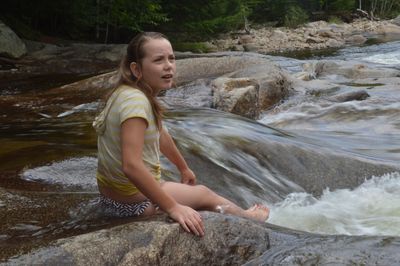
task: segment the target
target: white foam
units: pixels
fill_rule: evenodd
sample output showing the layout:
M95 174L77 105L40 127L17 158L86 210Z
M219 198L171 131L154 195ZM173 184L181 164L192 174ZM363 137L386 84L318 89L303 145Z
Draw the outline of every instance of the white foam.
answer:
M395 65L400 64L400 52L396 51L392 52L391 52L383 54L377 54L373 55L363 58L362 59L369 62L382 64L389 65Z
M272 205L270 218L268 222L282 226L305 231L326 234L365 235L383 235L400 236L400 190L400 173L396 172L378 177L373 177L354 190L346 189L342 189L334 191L325 190L322 196L318 199L307 193L292 193L283 201L273 206Z
M85 111L89 111L96 110L98 107L99 103L97 102L93 102L91 103L87 103L78 105L74 107L70 110L64 112L57 115L58 118L65 117L75 113Z

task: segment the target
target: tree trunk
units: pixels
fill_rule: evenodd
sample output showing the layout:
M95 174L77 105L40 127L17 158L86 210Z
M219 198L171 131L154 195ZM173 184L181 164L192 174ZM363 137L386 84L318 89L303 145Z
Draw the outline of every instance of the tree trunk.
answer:
M96 19L95 36L96 40L99 40L100 36L99 14L100 8L100 0L96 0Z

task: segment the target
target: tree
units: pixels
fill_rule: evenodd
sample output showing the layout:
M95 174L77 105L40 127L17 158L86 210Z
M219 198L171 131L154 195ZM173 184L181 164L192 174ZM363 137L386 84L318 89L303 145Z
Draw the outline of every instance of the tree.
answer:
M169 22L162 26L162 30L166 32L170 31L169 35L185 39L188 41L198 40L211 37L217 33L219 33L240 28L245 28L246 26L247 17L250 12L252 4L260 0L205 0L191 1L163 0L162 3L163 10L168 14Z

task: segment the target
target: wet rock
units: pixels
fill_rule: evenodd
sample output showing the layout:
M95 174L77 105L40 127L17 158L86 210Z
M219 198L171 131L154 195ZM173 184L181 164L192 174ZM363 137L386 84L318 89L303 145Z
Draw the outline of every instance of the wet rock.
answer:
M400 241L399 237L372 236L368 237L360 236L326 236L291 230L268 224L257 223L246 219L206 212L202 212L203 219L206 227L206 235L202 238L184 232L177 223L167 223L164 215L144 221L137 221L111 228L55 241L51 246L35 250L30 253L9 259L4 265L325 265L329 264L340 265L398 265L400 261L398 253L398 248Z
M60 240L49 247L40 249L31 253L9 261L9 264L22 265L108 265L232 265L239 265L259 256L269 247L268 230L263 223L256 223L246 219L212 213L202 212L206 229L206 235L202 238L197 237L182 230L178 224L165 222L165 216L161 216L157 219L141 222L135 222L108 229Z
M338 102L343 102L352 101L354 100L359 101L367 99L367 98L371 96L364 90L358 90L360 91L349 92L336 95L333 97L329 98L330 100Z
M338 85L325 80L311 80L293 79L292 82L292 86L294 90L299 92L308 93L316 96L323 95L323 94L336 92L340 88Z
M346 78L351 79L376 78L383 78L396 77L400 76L400 71L395 69L385 68L370 68L366 65L354 62L344 61L317 61L304 64L303 69L311 75L315 77L320 77L332 75L340 75Z
M24 43L12 30L1 21L0 22L0 55L10 58L19 58L26 54L28 52Z
M175 106L176 107L180 106L189 107L206 107L211 108L213 104L212 88L209 80L203 79L199 79L195 81L187 84L186 84L174 89L167 90L164 96L160 98L167 106L171 107Z
M225 76L232 78L250 78L256 80L259 85L259 102L258 102L260 110L264 110L271 107L284 99L289 96L292 91L291 86L291 80L288 74L280 68L271 62L265 62L260 65L250 66L244 69L236 71Z
M217 77L240 69L244 69L250 66L261 64L266 62L266 59L258 57L244 56L209 54L208 57L189 58L180 60L177 61L177 69L176 82L178 86L179 86L192 81L200 78L204 78Z
M330 241L330 236L314 237L309 238L299 237L288 242L286 246L282 247L274 246L272 243L272 248L268 250L261 256L243 265L249 266L256 265L286 265L290 266L299 265L400 265L400 257L398 253L398 246L400 242L399 238L395 237L367 237L335 236L335 241Z
M246 78L219 78L213 81L212 86L214 94L213 103L214 108L228 112L240 115L248 118L255 119L259 116L260 110L258 105L259 99L259 87L258 83L254 80Z
M261 111L278 103L287 97L291 91L291 87L289 75L275 64L267 59L260 56L223 56L221 57L194 58L179 60L177 62L178 73L177 80L178 85L182 85L185 81L200 78L207 78L210 80L217 76L225 75L225 77L217 79L214 83L214 90L213 106L218 109L242 115L249 118L256 118ZM199 86L189 82L188 85L166 92L166 102L187 106L208 106L208 101L210 94L209 88L203 84ZM196 97L201 96L197 103Z
M367 37L366 39L363 35L357 34L355 35L353 35L346 38L346 42L353 45L358 45L363 44L367 41Z

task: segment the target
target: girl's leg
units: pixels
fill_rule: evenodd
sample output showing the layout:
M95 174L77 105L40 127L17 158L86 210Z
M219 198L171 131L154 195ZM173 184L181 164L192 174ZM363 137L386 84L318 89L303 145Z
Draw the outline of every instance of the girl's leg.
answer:
M269 215L269 208L260 205L256 205L246 210L241 208L232 202L217 194L205 186L201 185L197 185L193 186L174 182L165 182L160 185L164 191L170 195L179 203L190 207L197 210L205 210L225 213L248 218L259 221L266 221Z

